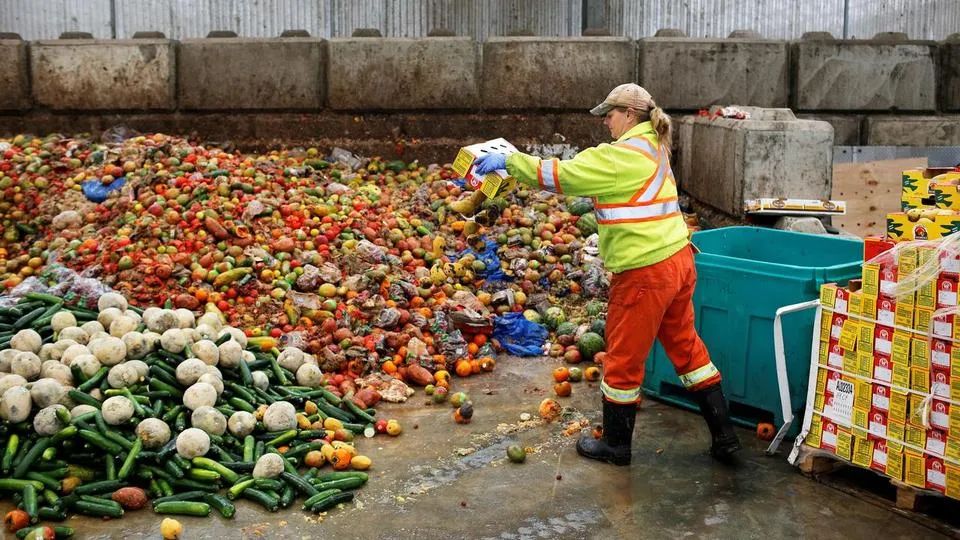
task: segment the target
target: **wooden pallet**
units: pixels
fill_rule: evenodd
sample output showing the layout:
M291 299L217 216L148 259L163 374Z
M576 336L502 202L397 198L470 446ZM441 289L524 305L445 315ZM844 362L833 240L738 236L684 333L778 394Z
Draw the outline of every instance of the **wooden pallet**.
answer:
M877 477L887 480L896 489L896 495L894 506L899 509L915 512L922 508L927 498L935 498L946 499L945 495L937 491L915 487L885 476L869 469L861 467L827 452L803 446L797 464L803 474L813 477L830 474L836 471L849 467L855 467L859 469L873 472Z

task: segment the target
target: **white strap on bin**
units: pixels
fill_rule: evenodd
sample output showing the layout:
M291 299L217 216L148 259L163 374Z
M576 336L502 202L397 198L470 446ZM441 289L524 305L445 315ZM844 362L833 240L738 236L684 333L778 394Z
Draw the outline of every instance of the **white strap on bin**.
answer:
M766 455L774 455L792 425L794 418L790 393L781 319L783 315L803 311L808 309L817 308L813 329L811 349L811 367L818 362L819 350L819 330L822 313L819 300L810 301L781 307L776 312L774 323L774 342L777 378L783 419L784 423L766 450ZM813 399L809 392L815 388L816 371L811 368L811 382L808 388L808 401ZM805 418L804 431L809 428L809 418ZM796 440L802 440L801 436Z

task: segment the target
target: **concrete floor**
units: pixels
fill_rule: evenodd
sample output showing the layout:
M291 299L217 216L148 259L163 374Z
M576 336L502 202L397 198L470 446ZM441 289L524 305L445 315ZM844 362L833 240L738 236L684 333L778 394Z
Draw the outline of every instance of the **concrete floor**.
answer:
M541 399L552 394L550 372L560 363L552 359L504 358L493 373L458 381L455 390L468 391L476 405L474 422L466 426L454 424L449 404L424 406L425 398L419 391L408 404L381 407L381 416L399 418L406 430L398 439L381 436L360 442L361 451L374 459L370 482L359 492L355 505L331 512L323 519L293 508L270 515L247 501L239 501L236 518L181 518L187 539L412 538L422 539L481 538L485 539L598 538L818 538L869 539L930 538L942 535L906 517L802 476L781 457L764 457L764 445L745 429L740 432L746 448L740 468L733 469L714 463L706 454L707 430L699 416L648 399L638 415L632 467L620 468L579 459L574 448L575 437L562 435L563 423L520 422L521 412L534 415ZM122 520L104 521L74 516L66 524L77 528L77 538L158 539L161 517L146 510L128 513ZM574 395L562 403L597 420L598 386L583 382L574 385ZM505 448L515 442L536 449L522 465L506 461Z

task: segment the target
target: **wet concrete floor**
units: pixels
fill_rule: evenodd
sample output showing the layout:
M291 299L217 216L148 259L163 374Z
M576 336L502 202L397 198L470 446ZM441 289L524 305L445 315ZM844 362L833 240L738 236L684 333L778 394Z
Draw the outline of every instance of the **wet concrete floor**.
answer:
M271 515L249 501L239 501L236 518L182 518L185 539L305 539L309 538L364 539L527 539L792 538L897 539L938 538L942 534L898 513L804 477L786 462L785 456L765 457L765 445L746 430L739 432L746 448L738 469L715 464L705 452L708 434L700 416L647 399L638 415L632 466L622 468L583 460L575 454L575 436L563 436L564 421L546 425L536 420L539 401L552 395L551 371L561 363L553 359L503 358L494 372L456 381L454 389L468 392L477 407L474 421L468 425L455 425L450 405L427 405L421 390L406 404L380 407L380 416L400 419L406 431L398 438L382 436L358 442L359 450L373 459L370 482L359 491L355 503L320 517L299 511L299 504ZM64 523L77 529L77 538L157 539L162 516L145 510L127 513L122 520L104 521L77 516ZM599 390L596 384L580 382L561 404L598 421ZM505 450L512 443L535 449L523 464L508 463ZM520 414L530 413L535 420L521 423Z

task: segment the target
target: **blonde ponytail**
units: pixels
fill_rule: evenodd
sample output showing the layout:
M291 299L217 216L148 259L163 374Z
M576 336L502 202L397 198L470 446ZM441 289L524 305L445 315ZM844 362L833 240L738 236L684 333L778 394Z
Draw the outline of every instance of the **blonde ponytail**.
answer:
M670 116L659 107L654 106L650 112L650 118L652 125L658 136L659 142L669 155L671 151L673 139L672 138L672 122Z

